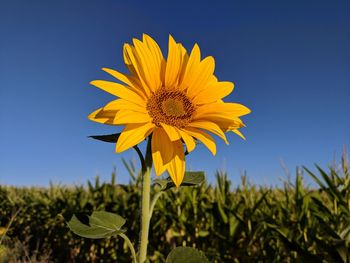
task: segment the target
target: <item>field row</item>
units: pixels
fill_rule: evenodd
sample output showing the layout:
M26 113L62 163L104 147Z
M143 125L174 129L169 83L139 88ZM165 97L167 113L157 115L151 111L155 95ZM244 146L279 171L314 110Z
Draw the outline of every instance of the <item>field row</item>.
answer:
M203 251L212 262L350 262L350 178L345 154L338 168L332 168L326 171L318 167L318 171L315 175L305 168L298 170L293 181L287 180L282 188L268 188L251 185L244 176L239 187L233 188L225 172L217 172L215 186L203 184L199 187L184 187L169 190L158 200L152 220L149 241L149 253L151 262L164 262L165 257L173 247L184 245L198 248ZM135 166L128 164L131 181L128 185L117 185L113 173L111 183L101 183L98 178L84 186L66 187L53 185L48 188L21 188L0 186L0 262L111 262L131 262L128 249L121 239L89 240L78 237L71 233L66 226L66 222L75 212L90 212L94 210L103 210L115 212L127 219L126 227L128 236L137 246L139 230L140 181ZM316 190L307 188L303 184L303 176L311 176L319 186Z

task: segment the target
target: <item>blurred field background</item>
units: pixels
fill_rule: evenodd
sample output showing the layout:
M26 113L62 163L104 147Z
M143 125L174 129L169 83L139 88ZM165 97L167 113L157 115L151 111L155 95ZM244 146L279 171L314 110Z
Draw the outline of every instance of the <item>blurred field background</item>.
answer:
M257 186L250 183L247 175L242 175L241 182L237 187L233 187L225 171L218 171L215 176L216 180L214 185L203 184L199 187L183 187L179 190L171 189L158 201L151 224L149 251L151 262L164 262L166 256L173 247L183 245L197 248L204 251L209 259L213 262L350 262L350 186L349 163L345 150L339 163L325 169L316 166L316 174L304 167L297 168L292 182L290 175L286 175L283 187L271 187ZM110 182L101 182L98 177L93 181L83 185L73 187L53 185L47 188L29 187L0 186L0 262L131 262L130 254L122 239L118 238L99 240L90 240L81 238L70 233L65 223L75 212L91 212L95 210L105 210L117 213L127 219L127 233L132 241L137 243L139 228L140 179L139 174L132 162L124 162L130 177L130 184L118 185L116 173L112 174ZM316 187L305 186L303 182L305 177L310 177L314 180Z

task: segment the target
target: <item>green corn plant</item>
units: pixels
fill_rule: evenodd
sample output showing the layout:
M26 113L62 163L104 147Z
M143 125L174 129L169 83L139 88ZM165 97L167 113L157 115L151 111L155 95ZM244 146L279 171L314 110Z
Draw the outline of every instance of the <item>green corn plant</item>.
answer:
M331 259L332 260L345 263L350 262L350 238L349 234L350 226L350 208L349 204L350 200L350 182L347 157L346 152L343 152L341 167L338 171L331 167L328 173L316 165L316 167L321 177L320 179L308 169L304 167L307 172L315 181L319 186L320 195L313 198L314 204L313 213L322 227L325 237L320 238L316 237L315 241L317 245L327 251Z

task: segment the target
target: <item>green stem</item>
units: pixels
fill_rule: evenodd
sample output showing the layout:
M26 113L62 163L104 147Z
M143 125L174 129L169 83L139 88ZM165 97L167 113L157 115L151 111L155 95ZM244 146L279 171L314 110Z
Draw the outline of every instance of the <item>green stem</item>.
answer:
M127 244L132 254L133 262L133 263L137 263L137 259L135 250L133 245L128 237L123 233L122 233L120 234L119 234L125 241Z
M149 137L147 147L145 158L145 167L142 171L142 185L141 208L141 229L140 238L139 259L139 263L144 263L147 257L147 251L148 239L150 219L150 200L151 178L152 159L151 152L151 137Z
M150 208L150 213L149 211L150 217L151 219L155 205L159 198L164 192L162 191L159 192L157 192L154 196L151 203Z

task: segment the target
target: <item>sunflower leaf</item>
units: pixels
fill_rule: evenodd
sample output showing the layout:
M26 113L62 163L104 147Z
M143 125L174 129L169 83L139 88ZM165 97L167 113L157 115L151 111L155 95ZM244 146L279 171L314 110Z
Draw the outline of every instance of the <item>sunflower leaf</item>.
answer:
M183 181L181 185L182 186L192 186L199 185L205 181L205 175L204 171L186 171L185 174Z
M102 141L111 143L115 143L117 142L119 137L121 133L114 133L116 134L102 135L97 135L89 136L89 138L91 138Z
M166 263L209 263L208 259L205 256L202 252L193 248L187 247L177 247L171 251L168 256L166 260Z
M152 182L155 182L153 183L159 185L161 189L161 191L164 191L172 187L170 186L172 182L168 180L169 178L165 179L156 179ZM168 186L169 184L169 188Z
M104 211L94 211L91 216L80 214L73 215L73 216L69 222L67 222L67 226L69 227L72 232L82 237L94 239L104 238L118 235L125 232L125 230L120 228L125 224L126 220L120 216L116 214Z
M203 171L186 171L184 177L184 178L180 186L194 186L199 185L204 182L205 178L205 175ZM159 185L161 189L161 191L165 191L173 187L175 187L175 185L171 178L169 177L165 179L156 179L155 178L154 183Z

